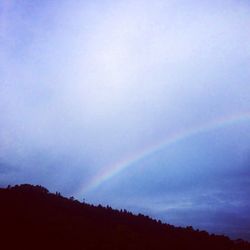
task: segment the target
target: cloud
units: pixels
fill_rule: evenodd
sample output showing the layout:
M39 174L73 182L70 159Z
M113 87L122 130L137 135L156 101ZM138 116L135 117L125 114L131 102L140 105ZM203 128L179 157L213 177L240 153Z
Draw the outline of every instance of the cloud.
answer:
M44 185L51 189L69 194L77 191L100 172L131 155L182 130L196 127L222 117L249 112L250 100L249 96L250 90L249 79L250 31L249 4L244 1L199 2L195 1L132 1L120 2L108 0L99 3L91 1L66 1L59 4L48 0L38 3L26 2L21 5L16 1L2 1L1 6L1 44L0 48L2 81L0 85L0 157L6 166L2 166L0 183L30 182ZM248 168L245 164L249 151L249 123L243 123L195 137L156 153L130 167L87 197L94 202L101 201L118 205L126 205L129 200L162 197L162 203L166 195L181 197L181 193L193 194L191 204L195 201L196 190L207 193L209 189L233 190L233 196L237 193L244 203L249 192ZM20 171L11 171L7 166L13 166ZM150 204L145 201L145 209ZM135 201L132 206L138 207ZM215 204L211 197L211 204Z

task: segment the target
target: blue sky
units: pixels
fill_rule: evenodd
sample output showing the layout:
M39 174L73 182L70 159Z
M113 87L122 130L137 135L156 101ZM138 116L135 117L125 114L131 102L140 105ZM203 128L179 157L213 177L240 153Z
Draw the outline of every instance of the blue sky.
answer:
M227 234L235 238L240 237L250 240L249 196L250 192L250 84L250 7L248 1L149 1L145 0L133 1L19 1L5 0L0 2L0 114L0 185L26 182L43 185L54 191L59 191L66 195L74 195L80 199L85 198L87 202L108 204L118 208L127 208L135 212L142 212L176 225L189 225L214 232ZM176 135L185 135L182 139L164 144ZM196 132L210 124L219 125ZM163 145L154 151L155 145Z

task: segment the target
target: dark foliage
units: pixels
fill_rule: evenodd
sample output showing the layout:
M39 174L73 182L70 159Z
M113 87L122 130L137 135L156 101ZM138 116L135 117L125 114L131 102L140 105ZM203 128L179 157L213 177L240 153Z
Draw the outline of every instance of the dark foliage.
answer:
M183 228L176 227L151 219L147 216L141 215L135 215L125 210L122 211L114 210L110 207L95 206L79 202L72 197L68 199L61 196L60 193L52 194L44 187L25 184L4 189L0 189L0 221L1 225L0 236L0 249L71 249L76 250L78 249L95 250L99 249L120 250L128 249L145 250L171 249L176 250L182 249L203 250L209 249L228 250L245 250L250 249L250 244L242 240L232 241L228 237L224 236L209 235L208 232L195 230L191 227Z

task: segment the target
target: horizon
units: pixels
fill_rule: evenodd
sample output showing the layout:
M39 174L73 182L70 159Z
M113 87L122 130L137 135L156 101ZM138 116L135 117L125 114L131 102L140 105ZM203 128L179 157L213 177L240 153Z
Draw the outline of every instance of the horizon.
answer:
M54 197L67 199L69 201L73 202L77 201L79 206L79 204L80 204L98 208L112 210L117 212L121 214L129 214L134 216L135 217L144 217L145 219L149 219L153 221L159 225L166 225L171 226L176 229L178 229L178 226L169 224L170 223L165 222L153 217L151 217L146 214L136 213L132 213L134 212L124 209L119 209L108 206L110 205L104 206L101 204L94 204L88 203L84 200L80 201L73 196L69 197L64 196L59 192L52 193L52 192L45 187L40 185L34 185L26 183L22 183L24 184L12 185L14 186L8 185L9 186L2 188L1 186L0 189L2 189L8 191L14 190L22 193L24 190L27 196L30 193L26 191L28 191L34 192L36 188L36 191L39 198L39 194L54 195ZM185 227L180 227L183 229L190 230L190 229L195 232L204 232L208 233L209 236L215 236L217 235L212 232L210 233L205 231L201 228L193 228L192 225L188 225ZM245 243L250 243L249 241L244 240L240 238L234 239L232 239L226 235L222 234L216 236L219 236L226 237L233 241L235 240L236 242L241 240L247 242ZM54 206L51 203L52 207L51 208ZM31 199L31 203L32 205L32 201ZM45 200L42 201L45 202Z

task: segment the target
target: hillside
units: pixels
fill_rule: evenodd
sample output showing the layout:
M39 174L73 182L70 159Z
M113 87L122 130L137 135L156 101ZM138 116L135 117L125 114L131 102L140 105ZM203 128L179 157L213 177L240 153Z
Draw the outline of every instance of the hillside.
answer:
M93 249L107 249L111 250L136 249L177 249L175 250L183 249L204 250L208 249L233 250L237 250L250 249L250 244L241 240L233 241L225 236L210 235L204 231L193 230L192 227L182 228L176 227L151 219L147 216L141 215L134 215L130 212L114 210L110 207L95 206L80 202L76 200L62 197L59 193L53 194L43 187L25 184L20 186L10 187L6 189L0 189L0 212L1 230L0 234L1 240L1 249Z

